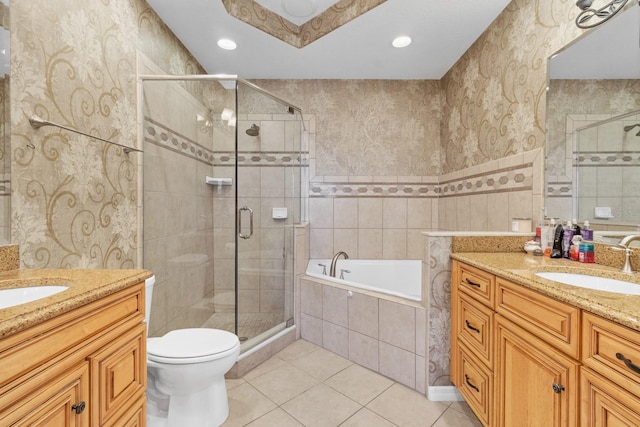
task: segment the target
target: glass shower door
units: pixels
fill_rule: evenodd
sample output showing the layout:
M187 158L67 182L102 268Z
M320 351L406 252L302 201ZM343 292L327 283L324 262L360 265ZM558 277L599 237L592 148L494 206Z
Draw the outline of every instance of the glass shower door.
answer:
M237 90L238 117L236 131L236 170L237 194L236 201L237 233L236 237L237 299L236 322L238 335L249 340L243 347L243 351L284 329L288 320L292 318L293 294L293 245L294 237L293 224L299 221L299 188L299 169L301 124L296 115L290 114L288 106L266 95L252 86L239 82Z

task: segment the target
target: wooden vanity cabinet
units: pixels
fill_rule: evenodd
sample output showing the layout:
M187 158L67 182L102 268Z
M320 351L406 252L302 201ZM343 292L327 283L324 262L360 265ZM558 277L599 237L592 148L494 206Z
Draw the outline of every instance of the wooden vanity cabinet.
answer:
M583 312L582 333L583 355L583 367L581 373L581 421L583 426L640 426L640 333L636 331L587 312Z
M145 412L146 364L146 328L144 322L144 283L140 283L48 320L0 340L0 426L129 426L144 425Z
M484 426L510 427L515 425L576 426L578 421L579 355L580 336L579 331L580 312L575 308L546 297L467 264L454 260L452 266L452 286L451 379Z

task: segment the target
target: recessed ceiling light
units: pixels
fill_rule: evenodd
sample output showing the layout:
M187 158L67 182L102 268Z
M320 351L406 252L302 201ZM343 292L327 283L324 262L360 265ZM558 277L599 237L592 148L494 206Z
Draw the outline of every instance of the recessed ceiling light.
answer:
M310 16L316 11L317 7L315 0L282 0L281 4L284 11L290 15L296 17L305 17Z
M232 40L228 39L222 39L218 40L217 45L221 48L227 50L233 50L237 48L237 44Z
M407 46L411 44L412 40L411 37L407 36L399 36L392 41L392 45L397 48L402 48Z

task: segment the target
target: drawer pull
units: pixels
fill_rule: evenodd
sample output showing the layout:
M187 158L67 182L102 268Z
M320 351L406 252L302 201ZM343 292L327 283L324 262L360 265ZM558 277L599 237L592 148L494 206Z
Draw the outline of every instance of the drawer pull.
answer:
M480 288L481 286L481 285L472 281L468 278L466 278L465 281L468 285Z
M566 389L565 388L563 385L556 384L558 383L553 383L552 385L553 391L557 394L559 394Z
M640 374L640 367L634 364L622 354L620 353L616 353L616 358L624 362L627 367L634 372L638 374Z
M77 414L81 414L85 409L86 405L85 401L81 401L78 403L73 405L71 409Z
M480 392L479 388L472 383L470 381L468 375L465 374L465 381L467 385L475 390L476 392Z
M466 327L469 329L477 333L480 333L480 330L471 325L469 321L465 319Z

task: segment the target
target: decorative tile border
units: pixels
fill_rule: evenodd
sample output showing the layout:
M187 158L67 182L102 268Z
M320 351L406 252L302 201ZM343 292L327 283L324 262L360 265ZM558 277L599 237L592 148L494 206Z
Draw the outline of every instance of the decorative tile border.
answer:
M289 167L300 166L304 167L308 166L308 153L292 152L263 152L243 151L238 153L238 167ZM214 152L213 166L235 166L235 152L226 151L224 152Z
M3 173L5 174L0 174L0 196L10 196L11 192L11 178L10 173Z
M583 152L574 153L576 160L575 166L582 167L586 166L609 167L625 167L629 166L634 167L640 166L640 151L624 151L622 152L606 151Z
M572 182L548 182L547 187L546 197L564 197L571 198L573 195L573 186Z
M472 175L456 179L452 179L442 182L416 182L412 183L382 182L314 182L310 183L310 197L409 197L436 198L504 192L532 190L533 172L533 163L526 164ZM416 177L416 181L425 181L420 177Z
M213 166L214 158L214 153L196 142L172 130L148 117L144 118L144 130L143 132L144 140L151 143L202 162Z

